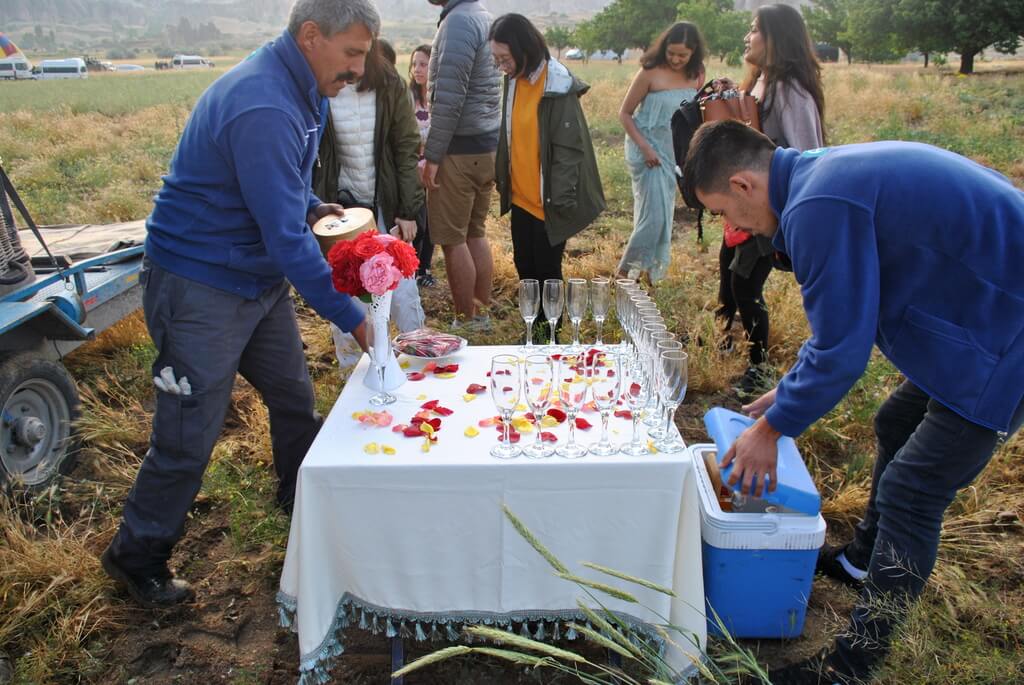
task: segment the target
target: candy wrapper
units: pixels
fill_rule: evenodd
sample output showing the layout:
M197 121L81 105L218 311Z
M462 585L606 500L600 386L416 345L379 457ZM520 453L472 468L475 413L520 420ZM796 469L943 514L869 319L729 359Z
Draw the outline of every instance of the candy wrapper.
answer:
M440 358L451 354L462 348L466 341L461 337L427 328L423 328L399 334L394 340L394 344L397 350L414 357L425 358Z

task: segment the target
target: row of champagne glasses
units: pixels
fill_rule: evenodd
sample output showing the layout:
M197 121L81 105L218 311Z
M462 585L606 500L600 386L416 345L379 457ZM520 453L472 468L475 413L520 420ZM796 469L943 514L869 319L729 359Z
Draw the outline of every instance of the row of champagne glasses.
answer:
M661 350L656 358L639 357L625 358L616 351L607 351L594 348L583 354L565 354L556 359L544 354L530 354L523 361L516 355L497 355L492 360L490 378L491 395L502 419L502 440L490 452L492 456L505 459L516 457L521 453L530 458L545 458L553 454L570 459L580 458L589 453L608 457L620 452L634 456L648 454L650 450L640 437L639 418L652 393L657 393L669 411L666 421L671 422L675 410L686 396L688 355L680 349L671 347ZM601 437L597 443L588 447L576 442L576 418L586 403L589 394L601 417ZM554 401L557 394L568 424L568 441L556 449L547 443L541 421ZM535 418L535 436L532 444L520 449L512 441L512 415L523 399ZM632 420L631 440L617 447L610 440L608 427L610 416L620 402L628 407ZM677 451L683 447L673 431L665 430L663 437L654 443L659 451Z
M573 335L570 349L577 350L581 348L580 325L586 315L589 306L597 328L596 345L603 346L602 334L610 303L610 282L608 278L599 277L594 279L571 278L564 282L559 279L547 279L541 284L537 279L525 279L520 281L519 292L520 313L527 327L525 352L533 352L532 328L542 308L544 316L550 328L550 342L542 351L550 353L556 351L557 339L556 331L559 319L566 313L572 325Z

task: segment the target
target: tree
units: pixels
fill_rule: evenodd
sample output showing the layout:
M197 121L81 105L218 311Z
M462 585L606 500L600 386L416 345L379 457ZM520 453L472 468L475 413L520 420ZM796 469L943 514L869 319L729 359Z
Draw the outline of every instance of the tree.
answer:
M847 31L849 5L851 0L813 0L813 4L801 8L808 30L815 41L829 44L843 50L847 57L848 64L852 62L852 42Z
M636 47L646 50L654 38L677 19L677 0L615 0L592 18L596 26L603 27L605 41L624 46L619 51L610 45L603 46L621 55L627 48Z
M848 14L847 27L843 35L849 38L852 50L863 60L871 62L884 62L897 60L908 51L903 38L895 30L893 24L892 11L895 0L855 0L847 5Z
M572 41L573 45L582 51L584 63L589 62L590 56L593 52L600 49L600 41L595 26L590 22L583 22L576 27L572 33Z
M990 46L1003 53L1014 54L1024 33L1024 3L1019 0L887 0L892 3L892 21L905 42L919 49L931 47L930 51L955 51L961 55L959 73L964 74L973 73L975 56Z
M731 65L738 65L742 59L743 41L745 35L748 31L751 20L751 13L746 11L733 11L731 0L688 0L677 5L678 19L696 24L704 37L710 54L717 56Z
M545 32L544 36L549 47L554 47L557 51L557 56L560 60L562 50L572 44L572 32L567 28L559 26L551 26Z

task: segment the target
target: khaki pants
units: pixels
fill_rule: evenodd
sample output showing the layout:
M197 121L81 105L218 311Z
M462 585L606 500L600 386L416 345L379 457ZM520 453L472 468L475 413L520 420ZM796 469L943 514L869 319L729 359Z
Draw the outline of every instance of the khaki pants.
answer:
M495 178L495 152L478 154L446 155L440 164L436 178L439 188L428 192L427 198L429 233L431 241L436 245L446 246L464 244L468 238L480 238L485 236L485 222Z

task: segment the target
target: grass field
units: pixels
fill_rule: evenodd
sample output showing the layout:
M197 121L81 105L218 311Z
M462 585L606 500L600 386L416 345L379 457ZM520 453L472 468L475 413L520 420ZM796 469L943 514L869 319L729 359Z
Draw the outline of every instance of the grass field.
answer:
M140 317L132 317L66 359L82 390L84 447L78 468L57 489L0 503L0 648L13 662L16 683L198 682L293 683L297 665L295 637L277 628L273 600L289 523L271 504L273 484L265 413L253 389L239 382L223 440L216 447L201 495L172 562L199 590L199 601L189 608L156 614L135 609L104 577L95 558L108 542L146 446L153 395L149 370L154 354ZM80 82L0 83L0 158L40 224L104 223L145 217L196 96L222 71L101 76ZM938 566L881 679L885 684L980 684L1024 681L1024 533L1022 523L1024 437L1003 446L979 480L961 494L948 514ZM828 65L825 71L829 143L837 144L884 139L918 140L949 148L993 167L1024 188L1024 73L996 65L966 80L931 68ZM670 273L655 295L674 330L690 334L691 392L677 421L689 442L704 438L700 417L710 405L739 406L730 385L745 367L741 355L723 357L703 341L712 339L717 285L717 226L712 223L705 245L696 244L688 212L679 212ZM839 406L800 438L800 446L821 490L831 538L844 539L866 502L873 456L872 415L900 377L878 354L862 379ZM610 208L596 223L569 245L566 276L611 274L632 225L632 199L616 112L635 66L595 63L571 66L593 86L585 101ZM821 648L842 625L854 595L828 581L816 582L805 637L785 643L762 641L747 645L769 663L786 662ZM772 315L771 361L782 373L808 333L795 282L778 272L769 281L767 296ZM496 267L493 333L473 339L475 343L507 342L520 335L506 218L491 218ZM303 308L301 322L321 411L328 411L342 384L326 324ZM456 661L410 677L410 683L560 682L482 661ZM381 683L388 672L384 639L358 635L335 671L338 683ZM428 320L441 327L452 315L444 281L423 294ZM712 64L709 74L729 74L730 70ZM434 273L444 273L438 254Z

